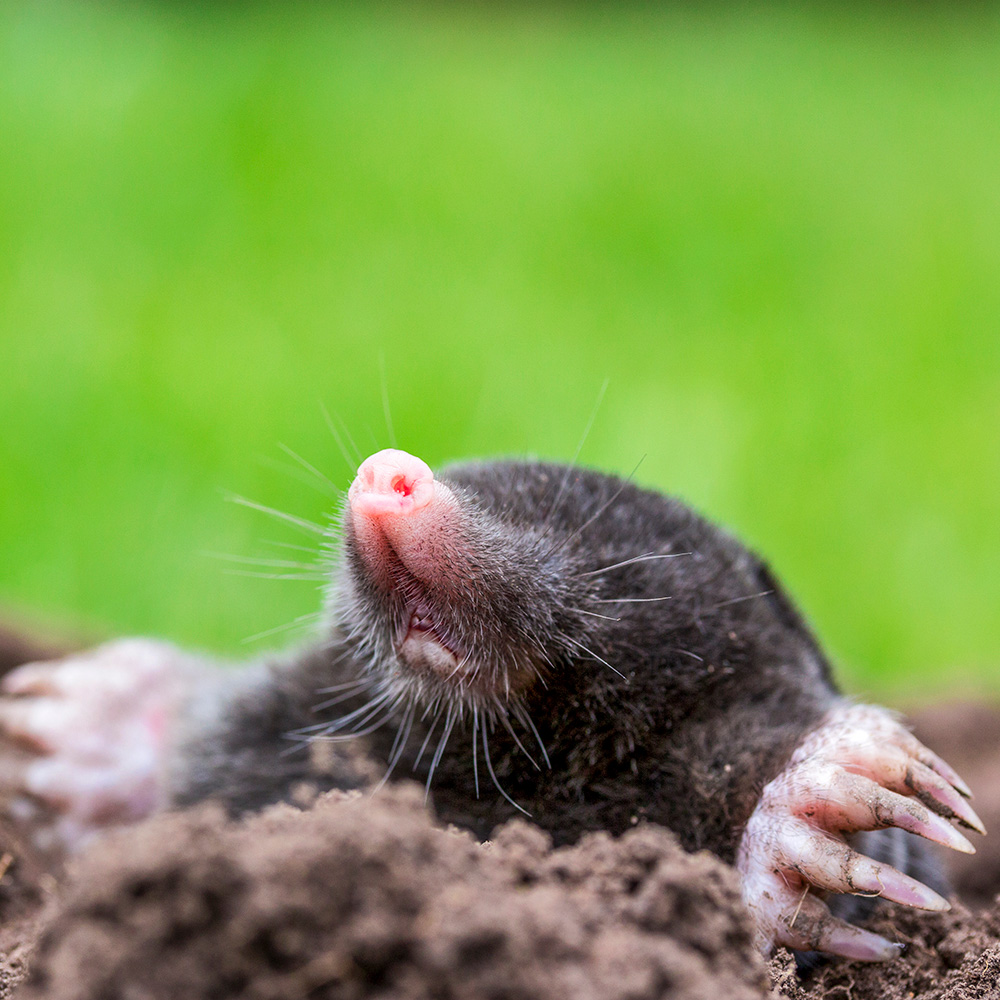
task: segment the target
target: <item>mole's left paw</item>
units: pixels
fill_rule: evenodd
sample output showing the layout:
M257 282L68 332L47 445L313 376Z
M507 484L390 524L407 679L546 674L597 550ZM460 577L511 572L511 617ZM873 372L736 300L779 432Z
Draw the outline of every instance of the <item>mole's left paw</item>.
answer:
M101 830L140 819L157 809L163 796L165 757L172 717L193 668L176 648L153 640L131 639L114 642L58 661L27 664L13 670L0 681L0 734L23 749L27 758L0 775L0 788L9 796L11 810L30 819L36 814L35 803L41 803L55 814L34 832L39 846L79 847Z
M914 738L887 710L861 705L837 707L795 751L783 772L765 787L741 840L737 863L743 879L743 897L756 923L759 948L767 955L777 945L828 952L854 959L873 961L897 956L901 946L835 917L820 897L827 892L877 895L900 903L931 910L946 910L950 904L935 891L896 869L860 854L847 845L845 835L896 826L962 852L974 853L972 845L948 820L984 834L982 823L964 799L971 794L956 772Z

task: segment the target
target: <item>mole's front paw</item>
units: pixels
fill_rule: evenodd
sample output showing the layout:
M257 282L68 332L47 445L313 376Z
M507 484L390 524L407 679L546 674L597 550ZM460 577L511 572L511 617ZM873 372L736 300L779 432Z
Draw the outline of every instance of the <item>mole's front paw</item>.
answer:
M114 642L65 660L27 664L9 673L0 683L0 732L30 753L4 778L15 809L31 814L33 803L42 802L57 816L55 824L41 835L69 847L79 846L99 830L141 818L155 810L162 800L166 732L189 668L178 651L165 643L134 639Z
M835 917L820 897L828 892L876 895L904 904L931 910L948 909L949 903L935 891L894 868L855 852L844 839L850 833L897 827L959 851L973 853L972 844L947 821L984 833L982 823L965 800L970 792L955 771L913 737L888 711L870 706L842 706L830 712L821 726L798 747L782 773L766 786L742 837L737 861L743 880L743 897L756 923L759 948L767 955L776 945L828 952L854 959L873 961L898 955L900 946Z

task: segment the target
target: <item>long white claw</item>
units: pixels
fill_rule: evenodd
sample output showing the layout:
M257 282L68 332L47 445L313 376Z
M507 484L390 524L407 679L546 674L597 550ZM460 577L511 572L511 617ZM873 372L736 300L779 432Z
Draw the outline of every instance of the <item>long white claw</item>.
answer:
M807 894L800 898L792 916L779 928L775 943L796 949L821 951L860 961L870 962L887 960L898 956L904 946L889 941L883 937L845 922L833 916L825 904L814 896Z
M984 824L966 800L955 787L947 782L934 770L919 761L914 763L912 770L913 783L912 791L920 800L940 814L955 819L963 825L983 835L987 833Z
M838 893L871 893L907 905L930 910L946 910L951 907L947 900L928 887L888 865L880 863L855 851L840 839L817 829L804 821L789 821L783 831L778 852L780 861L814 887Z
M918 744L919 750L916 756L927 766L938 774L968 799L973 797L972 791L969 787L953 768L937 755L921 744L913 737L914 741Z
M42 753L50 752L51 744L47 733L52 731L52 726L46 721L52 717L47 710L52 706L51 699L0 701L0 732L19 745L35 752ZM41 708L41 724L39 720L39 712ZM58 707L54 714L59 715Z
M868 730L869 742L880 748L891 746L897 747L909 757L921 762L936 773L966 798L972 798L972 791L954 769L940 757L924 745L891 713L884 709L872 706L856 705L846 709L860 726Z

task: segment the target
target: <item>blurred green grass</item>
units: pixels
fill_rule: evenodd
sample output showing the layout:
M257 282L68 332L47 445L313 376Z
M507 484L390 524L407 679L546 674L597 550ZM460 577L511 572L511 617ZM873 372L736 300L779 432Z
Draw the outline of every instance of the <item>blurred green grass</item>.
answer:
M278 445L282 442L344 486L351 476L322 415L325 404L363 453L388 443L383 386L399 444L430 461L500 453L572 458L603 381L610 385L580 457L584 463L629 474L683 496L767 554L858 691L903 700L967 688L1000 691L1000 185L1000 17L990 11L772 6L515 8L421 6L90 4L65 1L0 8L0 604L12 615L93 634L151 633L238 657L259 646L241 640L315 609L314 584L235 577L207 552L276 556L266 540L296 538L258 513L224 502L224 490L320 520L337 504L306 483Z

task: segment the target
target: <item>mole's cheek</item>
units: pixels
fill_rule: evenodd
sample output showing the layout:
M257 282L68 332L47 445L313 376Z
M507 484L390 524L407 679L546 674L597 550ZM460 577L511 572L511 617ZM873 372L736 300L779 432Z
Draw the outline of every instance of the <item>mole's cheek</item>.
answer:
M374 579L388 590L398 584L398 574L393 571L401 564L407 574L428 585L444 585L466 559L461 551L462 513L454 493L443 483L435 479L432 470L419 458L397 449L386 449L371 456L363 462L348 492L350 525L359 555Z

